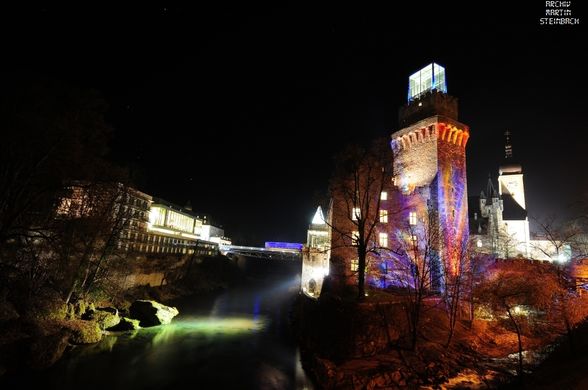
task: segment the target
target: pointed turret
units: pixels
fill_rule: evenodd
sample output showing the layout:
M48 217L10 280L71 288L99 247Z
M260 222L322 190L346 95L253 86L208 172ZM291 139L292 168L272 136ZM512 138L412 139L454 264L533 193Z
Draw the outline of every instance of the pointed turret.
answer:
M321 206L318 206L311 223L313 225L324 225L326 224L324 216L322 210Z
M495 188L490 174L489 173L488 178L486 192L486 196L488 201L492 202L492 199L498 198L498 193Z

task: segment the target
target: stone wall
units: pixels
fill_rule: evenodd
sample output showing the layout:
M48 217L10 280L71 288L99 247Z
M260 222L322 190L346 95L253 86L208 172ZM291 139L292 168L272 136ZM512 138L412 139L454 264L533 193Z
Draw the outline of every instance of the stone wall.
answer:
M313 351L318 355L336 361L352 358L358 358L370 356L386 351L399 344L408 333L405 322L396 322L401 318L405 318L402 305L397 303L347 302L328 298L322 298L317 301L301 296L296 309L296 316L301 344L301 348Z
M137 256L112 269L111 281L120 288L124 290L139 286L147 286L156 287L164 285L174 281L180 277L189 259L190 255L179 255L170 254L166 255L145 255Z
M399 108L399 122L401 126L405 126L425 118L435 115L442 115L457 120L458 118L458 99L454 97L438 91L431 91Z

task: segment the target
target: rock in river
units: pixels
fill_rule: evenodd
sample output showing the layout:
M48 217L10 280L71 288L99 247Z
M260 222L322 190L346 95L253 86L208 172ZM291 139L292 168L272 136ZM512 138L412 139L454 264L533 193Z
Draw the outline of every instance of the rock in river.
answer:
M174 307L166 306L155 301L147 300L137 300L131 305L129 310L131 318L139 320L142 327L155 326L163 324L168 324L171 322L172 318L179 314L178 310Z
M139 324L139 320L127 318L128 317L122 317L117 325L107 329L109 331L119 331L136 330L140 328Z

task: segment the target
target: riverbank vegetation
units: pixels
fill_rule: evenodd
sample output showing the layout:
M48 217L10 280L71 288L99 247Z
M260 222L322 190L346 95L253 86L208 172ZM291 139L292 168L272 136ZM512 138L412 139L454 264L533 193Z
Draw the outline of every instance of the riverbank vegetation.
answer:
M0 143L0 373L25 367L43 368L52 364L72 345L98 342L104 332L120 320L128 327L134 327L134 322L127 318L130 306L135 300L148 299L166 303L179 296L224 288L238 275L238 268L224 257L201 257L194 255L146 253L136 253L126 240L137 234L138 222L146 224L147 214L130 205L138 205L130 189L137 176L136 170L117 165L108 150L113 130L105 119L109 107L97 91L77 88L51 80L15 74L5 79L0 94L0 127L3 137Z
M413 334L410 320L411 300L401 289L369 290L365 301L357 302L354 291L324 292L317 302L301 296L295 309L295 315L304 366L321 388L353 389L358 388L394 388L428 386L432 388L480 388L537 383L535 377L529 375L554 348L571 363L582 356L577 352L586 338L586 317L588 313L588 299L573 292L560 284L562 271L550 264L517 260L497 262L488 267L485 275L476 285L473 299L475 315L470 319L468 302L464 300L457 311L454 325L441 295L431 294L424 298L420 310L416 344L413 349Z
M112 290L94 290L83 298L77 296L67 304L62 295L48 287L42 288L21 305L13 293L5 294L0 304L0 375L17 370L44 369L54 364L67 351L76 345L96 343L108 332L138 329L139 321L133 318L140 318L133 310L133 304L147 300L169 304L179 297L208 293L225 288L241 279L241 272L235 264L224 256L205 258L186 258L181 269L175 269L176 277L165 284L156 286L143 285L127 289L119 289L115 295Z

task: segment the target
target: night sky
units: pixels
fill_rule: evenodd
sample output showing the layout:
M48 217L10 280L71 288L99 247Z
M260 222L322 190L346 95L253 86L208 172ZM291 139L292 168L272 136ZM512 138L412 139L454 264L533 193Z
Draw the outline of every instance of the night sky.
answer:
M118 7L4 10L1 16L3 69L40 75L99 90L111 105L108 120L116 130L109 157L139 171L138 188L148 193L182 205L190 200L195 211L207 212L236 242L257 245L277 240L303 242L319 195L325 193L334 155L347 142L362 142L397 131L397 108L406 102L408 76L432 61L445 66L449 93L460 100L460 121L470 126L471 136L467 150L469 194L479 194L491 172L495 180L503 152L503 132L508 129L513 133L514 158L524 165L528 214L540 217L553 213L573 214L571 207L588 189L586 169L586 95L588 16L579 2L572 1L573 16L582 18L580 26L539 26L539 18L546 12L542 0L524 8L514 10L508 2L484 2L481 10L417 3L411 7L368 8L333 6L300 5L284 8L213 6L122 9Z

